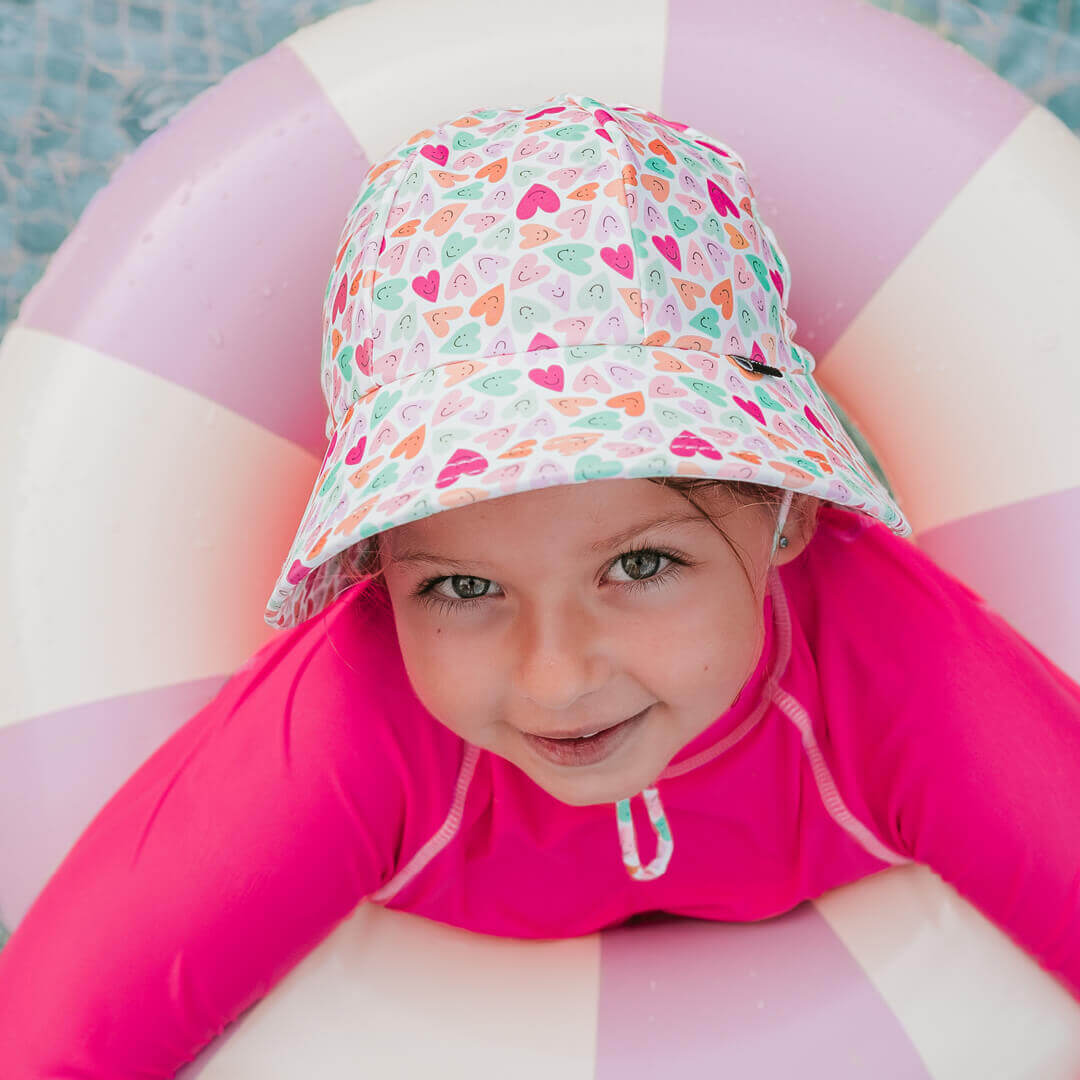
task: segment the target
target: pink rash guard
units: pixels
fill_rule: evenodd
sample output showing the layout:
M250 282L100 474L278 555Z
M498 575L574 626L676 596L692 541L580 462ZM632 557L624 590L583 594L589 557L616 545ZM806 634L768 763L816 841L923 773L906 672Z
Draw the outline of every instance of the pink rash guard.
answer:
M589 934L650 909L733 922L772 917L831 889L911 859L930 866L1080 998L1080 688L969 589L883 525L825 504L815 537L800 556L772 572L765 610L767 636L757 668L732 707L674 757L657 782L675 844L668 872L653 881L632 881L622 863L613 804L572 807L557 801L506 760L466 743L432 717L411 691L389 610L363 602L361 586L343 595L324 614L277 636L234 674L216 697L171 736L114 794L76 842L0 954L0 1075L9 1080L75 1075L85 1078L169 1077L261 997L365 899L486 934L548 939ZM656 845L640 796L630 804L643 861Z

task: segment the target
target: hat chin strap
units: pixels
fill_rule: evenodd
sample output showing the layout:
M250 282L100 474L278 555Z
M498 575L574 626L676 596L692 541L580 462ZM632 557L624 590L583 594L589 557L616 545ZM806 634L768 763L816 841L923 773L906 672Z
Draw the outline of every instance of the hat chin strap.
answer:
M629 798L616 802L616 813L619 839L624 865L630 877L638 881L652 880L665 873L673 851L673 837L656 787L647 787L641 792L657 841L657 853L647 866L642 866L639 855ZM782 501L770 554L770 565L778 546L794 493L791 489L786 489Z

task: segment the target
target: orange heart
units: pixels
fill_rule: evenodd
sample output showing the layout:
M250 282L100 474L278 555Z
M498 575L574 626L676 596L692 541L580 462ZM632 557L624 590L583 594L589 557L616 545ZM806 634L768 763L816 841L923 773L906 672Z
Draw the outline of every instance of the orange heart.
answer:
M728 223L724 223L724 227L729 236L732 246L737 249L744 249L749 247L749 243L740 231Z
M637 152L639 155L644 156L644 152L645 148L643 143L624 129L624 134L627 140Z
M548 402L559 410L563 415L574 416L578 416L582 407L594 405L597 403L596 399L581 397L574 398L558 398L552 399Z
M638 318L642 318L642 308L639 288L620 288L618 291L628 309Z
M498 182L506 173L508 162L505 156L484 166L473 175L477 178L486 179L493 183Z
M335 260L334 269L337 270L344 255L351 241L351 237L345 241L345 242L340 249Z
M488 365L484 362L476 360L463 360L446 364L441 369L444 373L443 387L450 387L479 372Z
M426 425L422 425L394 446L389 457L394 458L404 454L409 461L416 456L424 445Z
M681 300L689 310L696 310L696 298L705 297L705 288L697 282L673 277L672 281L676 284Z
M361 505L334 528L334 534L353 532L367 515L378 500L379 496L374 496Z
M670 340L670 333L665 330L658 330L650 334L647 338L643 340L642 344L647 347L652 347L665 345Z
M654 139L648 144L648 148L668 161L672 165L676 164L675 157L666 143L659 139Z
M442 207L430 216L424 224L424 229L433 231L436 236L441 236L447 232L467 205L464 201Z
M817 462L826 473L833 474L833 469L826 456L818 451L806 449L804 449L804 455Z
M617 177L607 183L603 189L605 194L616 198L620 205L627 206L626 186L623 177Z
M731 456L747 461L756 465L760 465L762 459L757 455L750 452L735 452Z
M375 179L388 169L393 166L400 163L398 158L382 162L370 169L367 175L367 179L369 183L374 182Z
M666 200L670 191L670 186L667 180L663 178L650 173L643 173L641 178L643 186L647 187L653 194L657 201L662 202Z
M469 174L459 174L444 170L434 170L430 175L434 178L437 183L444 188L449 189L469 179Z
M682 361L667 353L657 350L653 354L657 358L657 362L654 366L656 370L665 371L684 372L688 373L694 370Z
M547 226L536 224L530 224L521 227L522 240L519 245L523 249L551 242L560 237L561 233Z
M391 237L410 236L415 234L417 226L421 223L419 218L415 218L402 223L391 233Z
M623 166L622 175L622 179L628 184L632 186L637 186L637 171L633 164L629 163Z
M504 284L500 283L478 297L469 308L469 314L475 317L483 315L486 323L490 326L496 325L502 316L504 308L505 298Z
M606 436L600 432L592 434L572 434L552 437L543 444L542 449L547 450L555 450L567 456L581 453Z
M366 486L369 482L372 474L384 460L383 455L379 455L356 470L348 476L348 480L355 488L360 489Z
M343 335L334 327L332 334L332 357L336 357L340 345L343 340Z
M520 458L529 456L536 443L536 439L528 439L515 445L505 452L499 455L498 458Z
M360 282L360 276L356 275L353 279L349 289L349 293L351 296L355 296L359 290Z
M644 398L641 392L630 392L608 399L605 403L613 408L625 410L628 415L636 417L642 415L644 410Z
M310 562L318 555L325 545L332 532L332 529L327 529L318 540L314 546L306 553L305 560Z
M764 433L769 440L779 449L783 451L793 450L797 449L796 445L787 439L774 433L765 430Z
M424 312L424 317L435 334L441 338L447 336L450 330L449 321L458 317L463 313L463 307L455 306L436 309Z
M479 125L481 122L480 118L470 115L466 115L453 121L452 126L463 128Z
M744 196L739 203L740 208L744 210L748 215L752 213L750 198L749 196Z
M726 278L714 286L710 292L709 297L711 302L719 305L722 314L725 319L731 319L733 311L733 292L731 278Z
M710 338L693 335L683 335L673 343L672 347L676 349L687 349L695 351L706 352L710 351L712 342Z
M749 382L758 382L765 378L764 374L760 372L748 371L729 355L725 354L725 359L727 359L730 365L736 368L743 379Z
M565 197L577 200L593 200L596 196L596 192L599 186L599 182L591 182L579 186Z

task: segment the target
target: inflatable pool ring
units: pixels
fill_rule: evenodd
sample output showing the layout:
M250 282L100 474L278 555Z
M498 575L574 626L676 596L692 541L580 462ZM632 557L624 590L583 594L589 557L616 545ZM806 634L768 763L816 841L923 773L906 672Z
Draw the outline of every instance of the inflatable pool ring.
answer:
M0 919L12 929L98 809L148 755L216 693L230 673L272 636L262 610L326 447L319 379L320 304L338 232L371 160L405 134L481 103L537 100L568 88L643 105L729 139L745 154L765 210L795 270L791 308L822 384L868 439L915 529L914 541L975 589L1073 678L1080 678L1079 462L1074 452L1077 370L1070 331L1080 226L1080 142L1057 118L964 53L907 19L849 0L672 0L668 5L611 0L512 7L476 0L419 7L417 0L373 0L307 27L203 93L125 161L56 254L0 346L0 606L6 613L0 662ZM559 942L492 939L365 903L179 1075L327 1076L349 1074L590 1078L698 1075L1065 1078L1080 1068L1080 1007L1045 971L926 866L889 868L757 925L662 919ZM1027 450L1039 467L1004 458L994 432L1037 414ZM1054 392L1039 396L1008 376L1016 364L1039 364ZM836 197L865 231L833 230ZM767 36L784 63L760 70L754 58ZM808 173L797 166L806 155L832 164ZM289 223L264 245L264 221Z

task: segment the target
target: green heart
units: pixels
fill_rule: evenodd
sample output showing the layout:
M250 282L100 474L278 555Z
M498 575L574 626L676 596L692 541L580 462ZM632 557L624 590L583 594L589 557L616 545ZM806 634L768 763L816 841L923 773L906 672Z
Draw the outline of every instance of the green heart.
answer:
M527 165L520 165L515 168L513 176L515 183L523 187L527 185L536 178L543 175L544 170L537 166Z
M536 396L530 392L524 396L515 399L504 411L500 419L514 419L529 418L537 412L539 406Z
M417 319L416 303L411 303L406 310L396 319L391 335L391 341L395 342L404 339L410 339L414 338Z
M684 214L673 205L670 205L668 211L669 221L674 232L681 236L694 231L698 228L698 223L692 218Z
M378 424L401 398L403 394L401 390L390 392L383 389L378 392L373 408L372 415L373 426Z
M340 460L332 467L318 493L321 498L333 485L336 479L337 474L344 460Z
M590 266L587 260L595 254L595 250L591 245L576 243L561 243L545 246L543 250L557 267L568 270L576 274L584 275L590 272Z
M579 124L566 124L558 127L547 133L554 137L570 141L577 141L583 139L586 133L586 129L585 125Z
M819 465L804 457L798 456L785 456L784 460L789 462L806 471L821 478L822 474Z
M710 214L705 217L703 224L704 231L716 236L726 241L726 234L722 234L722 232L719 218L715 214Z
M480 322L472 322L457 329L444 344L440 346L439 352L457 355L475 353L480 347L479 336Z
M439 427L434 437L434 445L439 454L449 455L455 447L465 441L471 439L473 432L462 429Z
M643 167L644 169L671 179L675 178L673 173L664 158L657 156L651 156L645 160Z
M621 415L612 411L606 411L588 415L573 422L570 427L581 427L598 430L619 431L622 427Z
M444 198L454 197L471 200L482 197L485 182L478 180L472 183L462 186L447 192Z
M786 411L785 406L780 403L775 397L759 385L754 387L755 398L764 409L768 409L782 413Z
M567 358L576 362L580 362L592 359L608 351L611 346L601 345L578 345L567 348Z
M758 323L754 314L748 306L740 301L738 307L737 320L747 336L752 336L758 328Z
M337 363L342 376L347 380L351 379L350 365L354 352L354 346L348 346L339 353L337 359Z
M399 465L398 461L392 461L385 466L371 481L367 487L367 491L376 491L391 484L396 481Z
M517 388L513 384L513 380L519 377L521 373L517 371L510 371L504 370L483 375L470 381L470 385L475 386L480 392L496 396L507 396L517 392Z
M405 285L405 278L395 277L377 281L373 289L372 295L376 304L385 309L395 309L401 307L404 301L400 294Z
M577 460L575 471L575 482L614 477L623 471L622 464L615 462L604 462L598 455L588 454Z
M473 115L482 119L490 119L498 115L498 110L488 108L490 109L473 110Z
M763 288L767 291L772 289L772 283L769 277L766 265L758 256L746 252L744 256L746 258Z
M400 190L402 192L407 192L418 189L421 185L422 181L422 172L419 168L413 167L406 176L402 183Z
M717 336L719 329L719 314L715 308L707 307L690 320L690 324L704 333L711 337Z
M489 249L505 249L513 245L514 239L513 226L508 223L500 226L492 232L487 233L486 246Z
M451 232L444 240L441 251L442 265L445 267L458 259L474 247L477 242L477 237L467 237L457 232Z
M694 392L715 404L725 406L730 405L730 399L726 390L715 384L697 377L680 375L678 380Z
M653 412L653 416L666 426L671 427L684 427L686 423L686 414L668 406L657 406Z
M570 158L572 162L597 163L601 157L601 152L598 146L593 143L586 143L573 151Z
M578 306L585 308L591 307L601 310L605 310L610 307L609 293L605 282L598 279L584 285L578 294Z
M515 302L512 306L512 324L515 330L522 332L529 330L531 326L537 319L547 321L550 317L550 312L546 307L534 301L523 299Z
M468 149L481 144L484 140L477 139L472 133L466 130L460 132L455 135L452 141L453 148L457 150Z
M640 258L647 258L651 253L647 243L647 233L641 229L636 227L632 229L632 237L634 242L636 254Z

